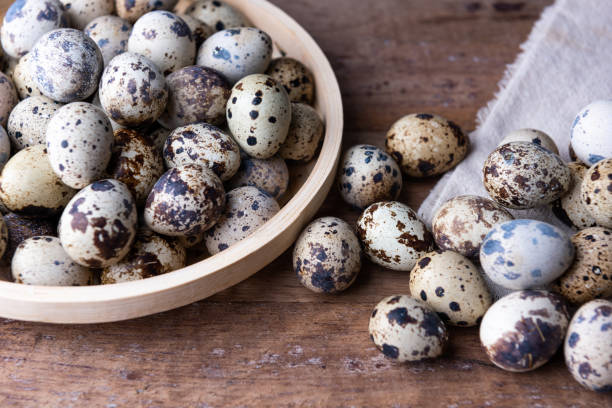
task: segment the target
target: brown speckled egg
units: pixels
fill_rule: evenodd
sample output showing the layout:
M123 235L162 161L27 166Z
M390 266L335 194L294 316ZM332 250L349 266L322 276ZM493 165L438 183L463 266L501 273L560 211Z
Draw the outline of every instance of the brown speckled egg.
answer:
M58 230L62 245L70 257L79 264L95 268L102 268L116 263L122 259L129 251L136 233L137 223L137 211L135 202L127 186L117 180L107 179L94 182L77 193L66 207L60 219Z
M453 198L444 203L435 214L432 221L432 232L437 245L442 249L451 250L470 258L478 258L480 247L486 235L496 224L507 221L512 220L513 216L501 206L489 199L477 196L467 195Z
M206 232L205 241L207 249L211 255L217 254L252 234L256 229L265 223L277 213L280 209L279 205L272 197L256 188L247 186L248 187L240 187L227 193L226 198L226 206L222 216L213 227Z
M217 0L196 0L186 11L186 13L205 23L216 31L220 31L225 29L237 27L244 27L250 25L250 23L246 17L239 11L223 1Z
M6 225L8 233L8 244L3 258L9 262L12 258L14 253L19 244L30 237L44 235L57 236L57 224L55 219L51 218L34 218L11 213L9 213L3 216L4 224Z
M115 0L116 12L118 16L127 20L132 23L133 23L146 13L155 10L171 10L177 2L177 0Z
M187 164L196 164L211 169L223 181L229 180L238 170L240 163L240 151L238 146L229 135L214 126L204 123L197 123L175 129L166 140L163 151L163 156L168 168L180 166Z
M422 113L407 115L393 124L387 134L385 143L386 149L396 160L404 173L412 177L424 177L442 174L457 165L467 154L469 147L469 139L455 123L440 116Z
M152 141L157 150L161 152L166 141L171 131L161 126L156 126L149 130L148 136Z
M10 114L13 109L19 101L18 95L14 85L11 79L7 76L4 73L0 72L0 126L5 127Z
M225 203L225 193L222 182L212 170L195 164L189 164L170 169L157 181L147 199L144 211L144 219L147 226L157 233L172 236L182 236L197 235L211 228L221 216Z
M96 42L102 54L105 66L113 58L127 50L127 43L133 26L126 20L113 15L103 15L90 21L84 29L84 33L89 37Z
M64 7L68 16L71 26L82 31L88 23L98 17L113 14L115 7L115 0L60 0Z
M410 291L415 297L419 297L438 313L444 322L459 326L473 326L479 324L483 316L492 303L492 298L483 277L475 265L467 258L455 252L441 250L428 253L419 259L410 274Z
M569 314L565 302L559 295L541 290L525 290L514 292L505 296L492 305L485 314L480 327L480 340L490 360L497 366L505 370L515 372L524 372L533 370L543 365L552 357L563 342L569 320Z
M134 198L138 206L143 206L154 184L164 172L164 166L162 157L160 153L155 147L150 139L139 132L129 129L122 129L114 132L114 141L111 158L106 172L109 177L120 181L128 187Z
M179 17L187 24L191 31L194 40L196 45L196 51L204 41L213 34L214 34L215 30L203 22L190 15L186 14L179 14Z
M376 346L386 357L399 362L414 362L439 357L443 352L448 340L448 333L444 324L435 312L427 305L407 295L392 295L380 301L373 310L369 322L369 329L370 337Z
M128 254L118 263L104 268L101 274L101 284L110 284L144 279L173 271L181 268L185 266L186 256L186 250L174 239L160 236L147 229L143 228L138 231L132 248Z
M2 217L0 217L0 258L4 255L9 245L9 239L7 226Z
M333 294L347 289L355 280L361 268L361 248L357 237L349 224L339 218L331 217L324 217L315 220L308 225L296 241L293 253L293 267L302 285L315 292Z
M292 118L286 141L280 148L279 153L284 159L291 160L308 162L313 159L318 148L324 132L324 127L323 122L317 112L311 106L300 103L292 103Z
M488 157L483 165L484 185L491 198L503 206L515 209L526 209L551 203L559 198L569 190L571 179L571 172L560 157L533 143L517 142L512 142L496 148Z
M167 128L172 129L189 124L203 122L214 125L222 125L225 121L225 108L231 92L229 83L219 74L213 70L205 67L195 66L189 66L179 69L166 77L168 88L168 102L165 111L159 119L160 124Z
M587 210L598 225L608 228L612 228L612 158L608 158L600 161L589 169L585 175L581 186L582 200Z
M357 208L363 209L373 203L386 200L395 200L399 196L402 185L402 177L398 164L386 153L374 145L354 145L346 151L340 164L338 176L338 185L341 195L345 202Z
M571 185L569 191L562 197L553 203L552 208L555 215L561 220L569 226L574 226L579 229L595 226L596 222L590 214L582 200L581 189L583 179L589 168L581 162L572 162L567 165L571 173Z
M361 240L365 252L371 261L388 268L403 271L410 271L421 256L434 248L433 237L424 224L412 209L406 205L398 202L378 202L367 207L357 221L357 233Z
M612 230L600 227L585 228L576 234L571 239L576 251L574 262L567 270L553 285L553 290L562 295L571 303L580 305L594 299L612 297Z
M32 96L23 100L14 108L9 117L7 128L8 134L14 146L18 150L34 145L46 143L46 134L47 126L52 117L62 105L53 101L45 96Z
M506 135L506 137L497 145L500 146L512 142L525 142L534 143L548 150L553 153L558 155L559 151L553 139L549 135L542 131L535 129L525 128L521 129L515 130Z
M238 171L228 184L232 189L244 186L252 186L256 187L270 195L278 200L286 191L289 183L289 170L285 161L279 156L275 156L269 159L262 160L248 157L248 155L243 154L241 160L240 166Z
M19 61L15 67L12 76L13 82L17 91L19 98L24 99L33 96L38 96L42 95L35 81L35 78L31 75L30 62L31 55L28 53L19 59Z
M310 70L301 62L289 57L281 57L271 61L266 73L273 78L284 87L288 94L291 102L313 105L314 100L315 82L314 77Z

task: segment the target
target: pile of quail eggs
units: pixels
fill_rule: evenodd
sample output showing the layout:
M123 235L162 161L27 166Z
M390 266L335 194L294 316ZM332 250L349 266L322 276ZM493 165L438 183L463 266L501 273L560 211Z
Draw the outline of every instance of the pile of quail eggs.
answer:
M510 133L488 157L483 165L483 181L490 198L468 195L458 196L442 204L433 218L430 231L409 206L396 201L402 187L402 173L409 177L423 177L442 174L452 168L465 157L469 149L469 140L457 125L439 116L428 114L411 114L393 124L386 136L386 150L370 145L351 146L341 161L337 182L342 199L361 213L354 227L339 218L327 217L316 220L303 231L294 248L293 266L302 285L318 293L336 293L346 289L355 281L360 270L362 251L372 262L393 270L406 272L411 295L392 295L380 301L372 311L369 322L370 339L385 356L399 362L417 361L441 356L448 341L447 325L466 327L480 325L480 340L489 359L498 367L513 372L527 372L545 364L564 342L566 363L575 379L590 390L612 391L612 101L598 101L589 105L578 114L571 129L571 147L577 160L568 164L564 163L553 140L546 133L532 129L521 129ZM509 210L527 209L546 206L577 232L570 238L562 228L541 221L515 218ZM491 285L503 288L508 294L495 301L489 289Z
M280 55L273 59L273 42L268 34L252 25L240 11L221 1L197 0L181 13L171 11L177 0L18 0L9 7L0 30L5 72L0 74L0 198L4 216L0 220L0 255L11 267L11 279L22 284L63 286L115 283L143 279L182 268L193 253L199 257L216 254L251 234L280 210L279 202L289 185L289 171L286 161L307 162L315 157L324 133L323 121L313 107L315 82L311 71L299 61Z

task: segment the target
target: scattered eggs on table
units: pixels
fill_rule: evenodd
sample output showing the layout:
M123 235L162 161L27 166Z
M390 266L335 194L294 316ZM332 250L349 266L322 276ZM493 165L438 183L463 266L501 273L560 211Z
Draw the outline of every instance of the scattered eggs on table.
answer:
M313 74L304 64L299 61L289 57L280 57L272 60L266 72L270 76L285 88L290 98L291 102L312 105L314 101L314 89L315 83Z
M89 22L84 29L84 33L92 39L98 46L104 59L104 65L107 65L112 58L126 51L129 37L133 26L128 21L117 16L109 15L104 15L94 19Z
M612 100L599 100L591 103L582 109L577 115L571 127L571 146L578 159L587 165L591 166L604 159L612 157L612 139L610 135L612 132Z
M46 133L48 124L57 111L62 107L62 104L56 102L44 96L32 96L19 102L10 114L7 126L8 135L17 150L27 147L46 143Z
M612 157L598 162L588 170L583 179L581 187L582 200L586 209L598 225L607 228L612 228Z
M242 154L240 166L236 174L228 181L228 185L231 189L244 186L251 186L256 187L278 200L287 190L289 183L290 175L288 167L284 159L278 155L268 159L260 159L252 158L245 154Z
M292 118L287 137L284 143L280 148L279 153L284 159L289 160L308 162L313 159L323 137L324 129L324 124L316 110L308 105L300 103L292 103Z
M249 21L240 11L223 1L217 0L196 0L191 6L187 8L186 13L208 25L216 31L220 31L228 28L243 27L250 25Z
M559 155L559 151L553 139L546 133L540 130L529 128L524 128L515 130L507 134L503 140L497 145L500 146L513 142L524 142L533 143L546 149L555 154Z
M569 191L564 196L552 203L552 209L555 215L562 221L569 226L573 226L579 229L591 227L597 224L587 209L582 197L582 183L585 176L589 169L584 163L575 161L568 163L568 167L571 173L571 185Z

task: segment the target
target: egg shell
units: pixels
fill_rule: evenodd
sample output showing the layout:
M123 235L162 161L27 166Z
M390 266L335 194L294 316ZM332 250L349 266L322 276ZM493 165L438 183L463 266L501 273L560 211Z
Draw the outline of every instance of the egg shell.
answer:
M204 41L213 34L214 34L215 30L203 22L190 15L186 14L178 14L189 27L191 31L197 50Z
M424 301L438 314L445 323L460 326L473 326L479 324L483 316L492 303L492 297L482 276L477 267L467 257L452 251L437 250L426 254L418 260L410 275L410 293Z
M0 217L0 258L4 255L9 245L9 239L7 226L2 217Z
M549 284L564 273L573 261L575 250L570 238L560 229L550 224L540 221L524 219L517 219L498 224L487 234L480 249L480 263L485 272L492 281L506 288L518 290L534 288Z
M57 220L53 218L34 218L12 213L8 213L3 216L3 220L8 232L8 242L3 259L10 262L15 251L21 242L29 238L42 235L57 236Z
M104 65L102 55L96 43L79 30L63 28L51 31L42 36L36 43L31 51L30 72L42 94L58 102L71 102L85 99L95 93Z
M68 21L65 9L59 1L55 0L19 0L12 3L6 13L0 30L1 36L2 47L7 54L14 58L18 58L30 51L38 39L46 33L52 30L68 26Z
M168 100L166 109L158 121L166 128L173 129L182 126L199 122L203 122L214 125L220 125L225 123L225 108L231 92L230 84L219 74L211 69L198 66L190 66L179 69L166 77L168 88Z
M572 125L570 134L571 146L578 159L584 163L590 166L606 158L612 158L612 137L609 136L612 132L612 100L599 100L591 103L582 109L576 117Z
M0 129L0 172L4 166L9 159L11 154L11 145L9 137L7 133L2 126Z
M139 18L134 25L128 41L128 52L140 54L154 62L165 76L185 66L193 65L196 54L196 46L189 27L179 16L168 11L156 10L148 13Z
M357 208L363 209L375 202L398 199L402 186L402 177L399 167L393 158L382 150L375 146L362 144L350 147L344 154L340 164L338 175L338 185L340 193L345 202Z
M283 159L307 162L311 161L314 157L322 139L324 131L324 127L323 122L317 112L311 106L300 103L292 103L292 117L290 126L287 137L284 144L280 148L279 153Z
M224 250L252 234L257 228L264 224L280 210L278 203L272 197L256 188L247 186L248 187L240 187L227 193L226 198L226 207L221 217L214 226L206 232L205 243L209 253L214 255Z
M456 196L444 203L435 214L432 221L432 231L436 244L442 249L455 251L469 258L475 258L479 256L480 247L486 235L496 224L512 220L514 217L502 207L493 201L483 197L471 195Z
M172 236L181 236L198 235L212 227L221 216L225 203L225 193L222 182L212 170L195 164L189 164L170 169L157 181L148 197L144 211L144 219L147 226L157 233Z
M349 224L337 217L324 217L312 221L303 231L297 240L293 252L293 268L301 284L313 292L333 294L346 290L355 280L361 268L361 248L357 237Z
M163 155L167 167L171 168L188 164L195 164L211 169L223 181L230 179L238 170L240 163L240 151L238 146L230 136L214 126L204 123L196 123L196 124L180 127L171 132L165 143Z
M505 138L497 145L500 146L513 142L525 142L537 144L555 154L559 155L559 151L553 139L549 135L542 131L530 128L524 128L515 130L507 134Z
M551 203L562 196L569 190L571 181L571 172L560 157L533 143L513 142L497 147L488 157L483 165L484 185L491 198L503 206L515 209L526 209Z
M69 19L71 27L81 30L85 28L88 23L98 17L113 14L115 7L115 0L60 0L65 9Z
M171 131L161 126L156 126L152 128L154 129L149 130L148 135L152 141L155 147L161 152L166 141Z
M243 154L241 160L240 166L238 171L232 179L228 182L228 186L232 189L244 186L252 186L256 187L278 200L287 190L290 179L290 174L286 162L279 155L265 160L248 157L248 155Z
M32 72L30 68L31 55L29 53L20 58L13 71L12 78L19 97L21 100L32 96L42 96L34 77L31 73Z
M580 305L597 298L612 298L612 230L599 227L592 227L580 231L571 238L576 250L576 255L574 261L567 271L554 283L553 290L562 295L571 303Z
M565 362L574 379L588 389L600 392L612 392L612 367L610 360L612 353L612 336L610 332L612 328L612 301L606 300L593 300L579 308L570 322L564 345Z
M46 143L46 134L47 126L53 116L63 105L43 96L32 96L19 102L10 114L7 126L8 136L17 150L27 147Z
M127 128L125 126L121 125L109 118L108 118L111 124L111 126L113 130L113 132L117 130L123 129ZM99 94L97 91L93 98L91 103L96 106L103 109L99 98Z
M181 268L185 266L186 256L186 251L175 239L163 237L147 229L140 229L137 234L131 250L119 263L106 267L101 274L101 280L102 284L109 284L139 280L167 273Z
M216 31L220 31L225 29L237 27L245 27L251 24L247 18L238 10L224 2L219 0L197 0L186 10L186 14L190 15L208 25Z
M123 18L132 23L133 23L146 13L155 10L171 10L176 4L178 0L115 0L116 12L119 17Z
M165 109L168 97L168 93L165 79L162 73L151 60L141 55L126 52L115 57L109 62L102 75L99 91L100 102L104 110L110 118L121 125L129 127L145 126L154 123L161 115Z
M281 57L271 61L266 73L284 87L288 94L291 102L311 105L314 103L315 83L314 77L311 71L301 62L289 57Z
M47 146L49 160L54 171L60 178L63 183L73 188L80 189L102 177L111 157L111 150L113 142L113 133L110 121L101 109L91 104L84 102L74 102L61 107L49 121L46 134Z
M600 161L589 169L582 182L581 189L582 200L588 212L599 226L608 228L612 228L612 157Z
M7 76L4 73L0 72L0 126L5 127L10 113L19 101L15 87L11 79Z
M552 208L555 215L562 221L569 226L573 226L579 229L591 227L597 224L587 209L581 195L582 182L589 168L581 162L572 162L567 164L571 174L571 183L569 191L564 196L557 200L552 204Z
M104 59L104 65L108 64L112 58L126 51L129 37L133 26L126 20L114 15L103 15L91 20L84 29L84 33L94 41L98 46Z
M106 172L109 177L120 181L128 187L138 206L143 206L154 184L164 172L164 167L163 160L160 153L155 147L150 139L139 132L129 129L122 129L114 132L114 142L112 150L112 155Z
M92 183L77 193L68 204L60 219L58 230L62 245L71 258L81 265L96 268L102 268L119 262L129 251L136 234L137 220L137 211L135 202L127 186L116 180L106 179Z
M424 224L412 209L406 205L398 202L378 202L366 208L357 221L357 233L361 240L364 251L371 261L388 268L401 271L409 271L414 267L417 260L426 253L434 249L433 237Z
M233 28L220 31L209 37L200 47L197 54L197 64L213 69L223 74L232 85L241 79L253 74L263 74L269 66L272 52L272 40L264 31L252 27Z
M438 357L443 354L446 345L448 341L448 333L444 324L435 312L427 305L407 295L392 295L380 301L373 310L369 322L369 336L376 346L386 357L399 362L414 362Z
M549 292L537 290L526 290L514 292L505 296L493 304L486 313L480 326L480 340L490 360L497 366L507 371L520 372L531 371L545 364L555 353L563 341L569 321L569 314L564 300L558 295Z
M228 126L235 140L246 153L253 157L260 159L266 159L275 155L286 140L291 120L291 104L286 92L272 79L266 75L254 74L241 79L233 88L227 104L227 120Z
M423 113L406 115L393 124L387 134L385 143L386 149L396 160L404 173L412 177L424 177L442 174L457 165L466 155L469 149L469 139L455 123L440 116Z

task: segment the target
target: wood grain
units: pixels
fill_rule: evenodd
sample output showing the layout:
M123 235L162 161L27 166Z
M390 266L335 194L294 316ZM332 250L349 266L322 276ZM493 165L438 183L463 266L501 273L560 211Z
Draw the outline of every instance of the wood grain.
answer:
M368 313L379 299L393 293L408 292L408 275L379 268L366 262L357 283L343 295L332 297L316 295L299 286L290 268L290 253L285 254L252 278L207 300L177 310L126 322L88 326L58 326L0 320L0 407L196 407L263 406L482 407L611 407L612 396L587 392L574 381L565 368L560 354L539 370L524 374L510 374L493 367L480 348L476 329L451 329L451 345L444 358L426 363L395 365L376 352L367 336ZM492 97L506 64L512 62L540 12L551 0L513 1L422 0L308 1L274 0L313 34L332 62L343 89L346 129L345 146L361 142L382 145L385 131L396 118L413 111L429 111L450 117L468 130L473 129L476 111ZM437 180L406 180L401 200L416 208ZM319 215L336 215L353 222L358 214L346 208L333 190Z

